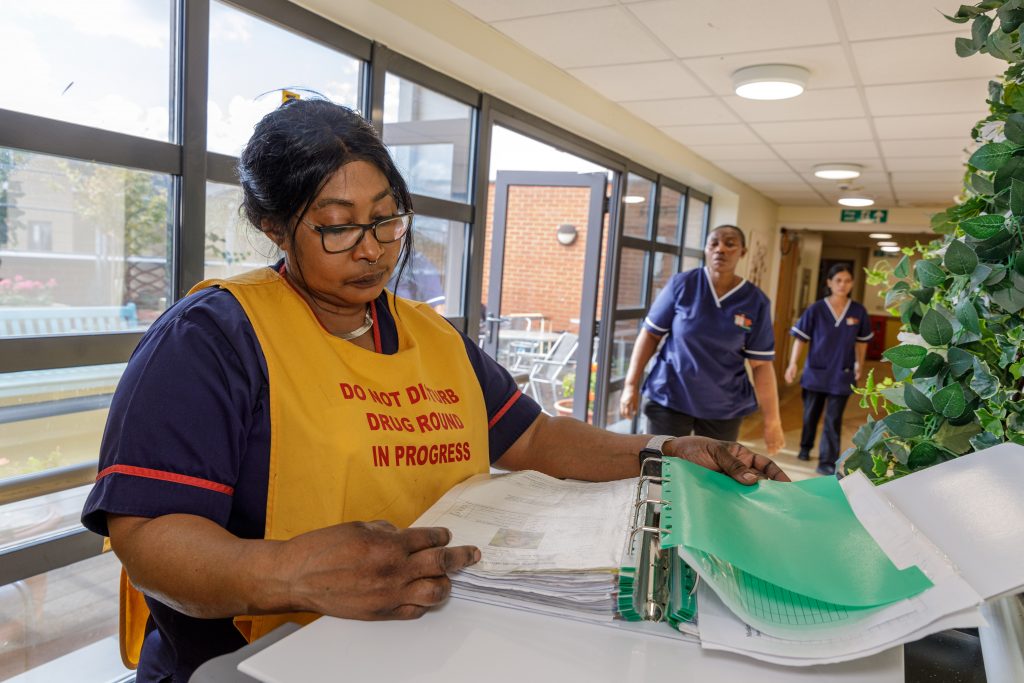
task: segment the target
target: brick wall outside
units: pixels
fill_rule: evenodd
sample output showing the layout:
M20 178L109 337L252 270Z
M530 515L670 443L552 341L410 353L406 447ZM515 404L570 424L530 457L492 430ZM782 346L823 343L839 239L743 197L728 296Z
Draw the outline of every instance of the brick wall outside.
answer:
M587 228L589 190L584 188L566 188L515 186L510 189L506 233L501 314L541 313L546 316L550 330L578 332L578 324L570 321L579 318L579 302L581 296ZM483 300L488 300L493 224L494 183L489 188L483 290ZM578 233L576 241L567 247L556 240L556 230L561 223L575 225Z

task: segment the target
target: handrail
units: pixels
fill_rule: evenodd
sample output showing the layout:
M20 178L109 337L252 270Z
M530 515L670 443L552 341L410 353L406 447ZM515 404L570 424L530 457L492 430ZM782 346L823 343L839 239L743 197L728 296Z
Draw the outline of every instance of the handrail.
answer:
M62 491L94 482L97 472L98 461L94 460L34 473L16 476L0 481L0 506L43 495Z

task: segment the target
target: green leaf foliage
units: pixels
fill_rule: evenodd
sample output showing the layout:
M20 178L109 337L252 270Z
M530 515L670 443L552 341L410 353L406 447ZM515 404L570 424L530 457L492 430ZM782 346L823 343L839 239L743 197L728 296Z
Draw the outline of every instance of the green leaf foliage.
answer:
M913 411L907 410L903 410L891 414L884 418L883 421L887 429L894 435L905 438L915 438L923 435L925 431L924 418L919 414Z
M1005 229L1000 229L990 237L974 244L975 252L980 259L987 261L1000 261L1006 257L1014 248L1016 239L1014 235Z
M904 278L908 276L909 272L909 256L904 255L894 268L893 273L896 278Z
M883 357L890 361L894 365L906 368L917 368L927 355L927 350L923 347L916 345L904 344L887 350L883 353Z
M1024 21L1024 7L1019 0L1009 0L997 9L997 17L1000 22L1000 30L1006 33L1011 33L1017 30Z
M934 377L940 373L945 365L944 359L938 354L933 352L929 352L917 368L913 375L913 379L925 379Z
M962 385L956 382L954 382L939 390L932 398L932 402L935 412L936 412L948 418L954 418L958 417L965 411L967 404Z
M948 451L930 442L925 441L914 446L909 455L908 464L911 469L917 469L927 467L956 457L954 453Z
M1012 143L1006 142L993 142L984 145L973 153L968 162L972 166L980 170L987 171L996 171L1001 168L1012 158L1015 147ZM1022 98L1022 104L1024 104L1024 98Z
M927 396L910 383L904 385L904 392L903 396L907 407L915 412L926 415L933 412L933 408L932 403Z
M936 239L903 250L903 257L892 271L882 265L865 269L881 285L887 309L901 319L903 332L919 335L919 343L900 343L882 354L890 362L894 381L868 382L856 390L864 407L872 407L879 418L862 427L855 436L854 447L844 455L844 470L861 470L878 484L967 453L1006 441L1024 444L1024 173L1024 0L984 0L960 7L946 18L958 23L971 23L970 37L961 35L954 46L961 57L980 53L1009 62L1001 79L992 79L987 89L989 113L970 129L977 148L966 164L959 203L931 215L930 224Z
M1004 129L1004 133L1009 141L1017 145L1024 145L1024 113L1016 112L1007 117Z
M993 25L993 19L985 15L980 15L972 22L972 41L976 51L986 44Z
M1024 215L1024 183L1020 179L1014 178L1011 183L1011 187L1009 203L1010 211L1015 215Z
M986 214L965 220L960 223L960 227L967 234L977 239L982 240L986 239L995 235L1002 229L1005 223L1005 218L1000 215L988 215Z
M951 341L953 334L953 330L951 324L944 316L934 309L930 309L925 314L920 325L920 334L931 346L943 346Z
M975 392L982 398L989 398L995 395L998 390L1000 385L998 380L989 370L987 364L976 356L972 356L972 368L974 372L970 384L971 389Z
M974 46L973 40L963 37L956 37L954 43L956 52L959 57L968 57L976 53L979 49Z
M950 371L955 378L960 378L969 371L973 369L973 363L976 356L967 351L957 347L950 347L947 353L947 358Z
M972 274L979 261L977 256L974 251L962 241L958 240L953 240L947 245L947 249L944 258L944 263L947 269L952 273L956 275L968 275Z
M1012 286L999 289L991 293L992 300L1008 313L1013 314L1024 308L1024 292Z
M920 260L914 265L915 276L919 283L924 287L934 287L943 284L947 275L935 262L927 260Z
M973 421L965 425L953 426L947 420L939 429L933 437L935 443L957 455L965 454L971 450L971 439L982 431L981 425Z

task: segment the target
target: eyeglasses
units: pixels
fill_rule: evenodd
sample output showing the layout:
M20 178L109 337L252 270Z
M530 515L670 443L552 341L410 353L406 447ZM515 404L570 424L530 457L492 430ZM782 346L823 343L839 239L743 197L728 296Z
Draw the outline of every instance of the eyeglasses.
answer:
M317 226L303 219L302 223L320 234L324 251L332 254L345 252L355 248L363 239L367 231L372 231L377 243L386 244L394 242L402 238L410 229L413 212L407 212L383 218L368 224L348 224Z

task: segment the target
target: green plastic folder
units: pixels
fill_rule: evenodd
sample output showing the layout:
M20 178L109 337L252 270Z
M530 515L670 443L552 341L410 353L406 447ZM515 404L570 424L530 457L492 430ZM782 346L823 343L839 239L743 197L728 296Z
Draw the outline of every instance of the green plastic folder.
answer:
M856 609L881 606L916 595L933 585L917 566L898 569L858 521L835 478L825 477L791 483L763 481L748 487L727 476L674 457L663 460L662 498L666 501L661 511L662 548L684 546L694 555L705 559L705 569L709 566L726 567L741 579L744 591L761 596L784 596L782 602L808 600Z

